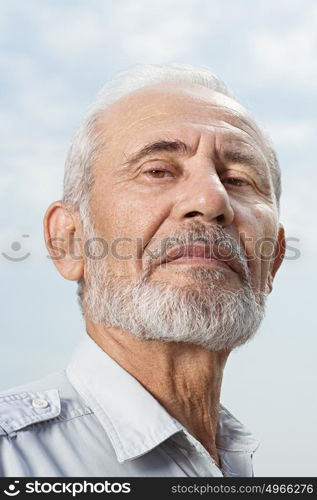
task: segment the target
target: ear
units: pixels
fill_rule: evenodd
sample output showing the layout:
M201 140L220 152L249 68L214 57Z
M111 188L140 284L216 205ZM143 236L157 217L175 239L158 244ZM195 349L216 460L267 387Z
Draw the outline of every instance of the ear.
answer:
M269 292L272 292L273 282L275 275L283 261L285 254L285 234L284 227L280 224L278 233L276 246L274 258L272 262L270 271L268 279L268 284Z
M82 246L83 241L82 236L82 228L78 214L68 209L63 201L56 201L49 206L44 217L44 233L46 246L57 269L64 278L70 280L77 280L83 275L84 269L84 264Z

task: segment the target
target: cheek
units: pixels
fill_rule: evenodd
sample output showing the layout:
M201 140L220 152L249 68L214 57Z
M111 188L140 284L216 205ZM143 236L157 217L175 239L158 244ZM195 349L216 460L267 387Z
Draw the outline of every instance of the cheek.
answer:
M275 245L277 236L278 224L276 213L269 207L261 205L253 205L251 209L236 212L236 226L238 230L241 243L243 246L248 259L249 268L251 272L253 284L256 288L260 288L264 290L267 281L270 268L274 255Z
M125 190L123 186L114 186L111 190L108 188L104 196L94 196L93 201L92 208L96 223L96 228L98 235L106 240L109 246L110 252L110 256L116 260L115 265L122 267L134 267L136 260L141 258L145 247L153 237L170 212L171 208L171 202L163 196L157 197L144 192L140 189L136 190ZM140 267L139 262L136 267Z

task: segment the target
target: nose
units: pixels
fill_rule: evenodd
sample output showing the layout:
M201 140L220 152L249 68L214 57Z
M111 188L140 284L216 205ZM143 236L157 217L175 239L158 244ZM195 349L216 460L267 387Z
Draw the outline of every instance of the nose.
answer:
M234 216L234 212L230 202L229 196L218 175L215 171L210 172L210 167L208 170L197 175L193 175L184 181L176 198L173 210L174 216L179 222L189 218L196 218L208 222L212 222L226 227L232 223Z

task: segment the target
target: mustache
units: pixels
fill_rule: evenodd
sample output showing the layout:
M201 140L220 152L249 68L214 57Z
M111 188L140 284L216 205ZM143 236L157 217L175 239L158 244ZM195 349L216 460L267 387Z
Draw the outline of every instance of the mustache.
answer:
M202 244L207 247L207 254L219 259L219 254L224 262L232 260L235 260L239 266L243 281L249 283L250 279L250 272L247 257L244 251L235 238L230 235L220 225L206 226L197 221L186 226L186 230L181 233L175 233L160 240L158 247L150 250L149 248L153 243L153 239L148 243L146 252L148 256L145 264L144 275L148 277L159 264L165 262L171 249L177 247L187 247L196 244Z

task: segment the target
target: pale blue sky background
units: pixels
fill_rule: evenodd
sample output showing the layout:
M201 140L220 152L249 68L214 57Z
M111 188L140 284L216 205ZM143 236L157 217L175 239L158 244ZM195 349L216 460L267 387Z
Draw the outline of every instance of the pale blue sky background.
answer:
M119 70L136 63L165 63L176 62L207 66L222 77L240 100L271 133L280 159L284 187L281 217L289 237L299 238L299 242L291 243L301 251L300 259L286 261L281 269L268 304L267 316L256 339L232 354L225 373L222 402L255 433L262 443L255 455L255 472L257 476L317 476L316 427L316 354L317 348L316 307L316 191L317 2L313 0L269 0L258 2L243 0L162 0L158 2L141 0L93 1L69 0L1 0L0 4L1 76L0 86L2 101L0 116L1 158L0 262L1 268L1 321L0 389L23 383L63 367L69 358L72 349L83 333L83 324L76 301L75 284L61 279L48 259L42 237L42 216L49 203L61 197L64 159L73 133L87 106L103 83ZM1 252L15 258L30 252L30 256L22 262L8 261ZM20 242L20 251L11 247L13 242Z

